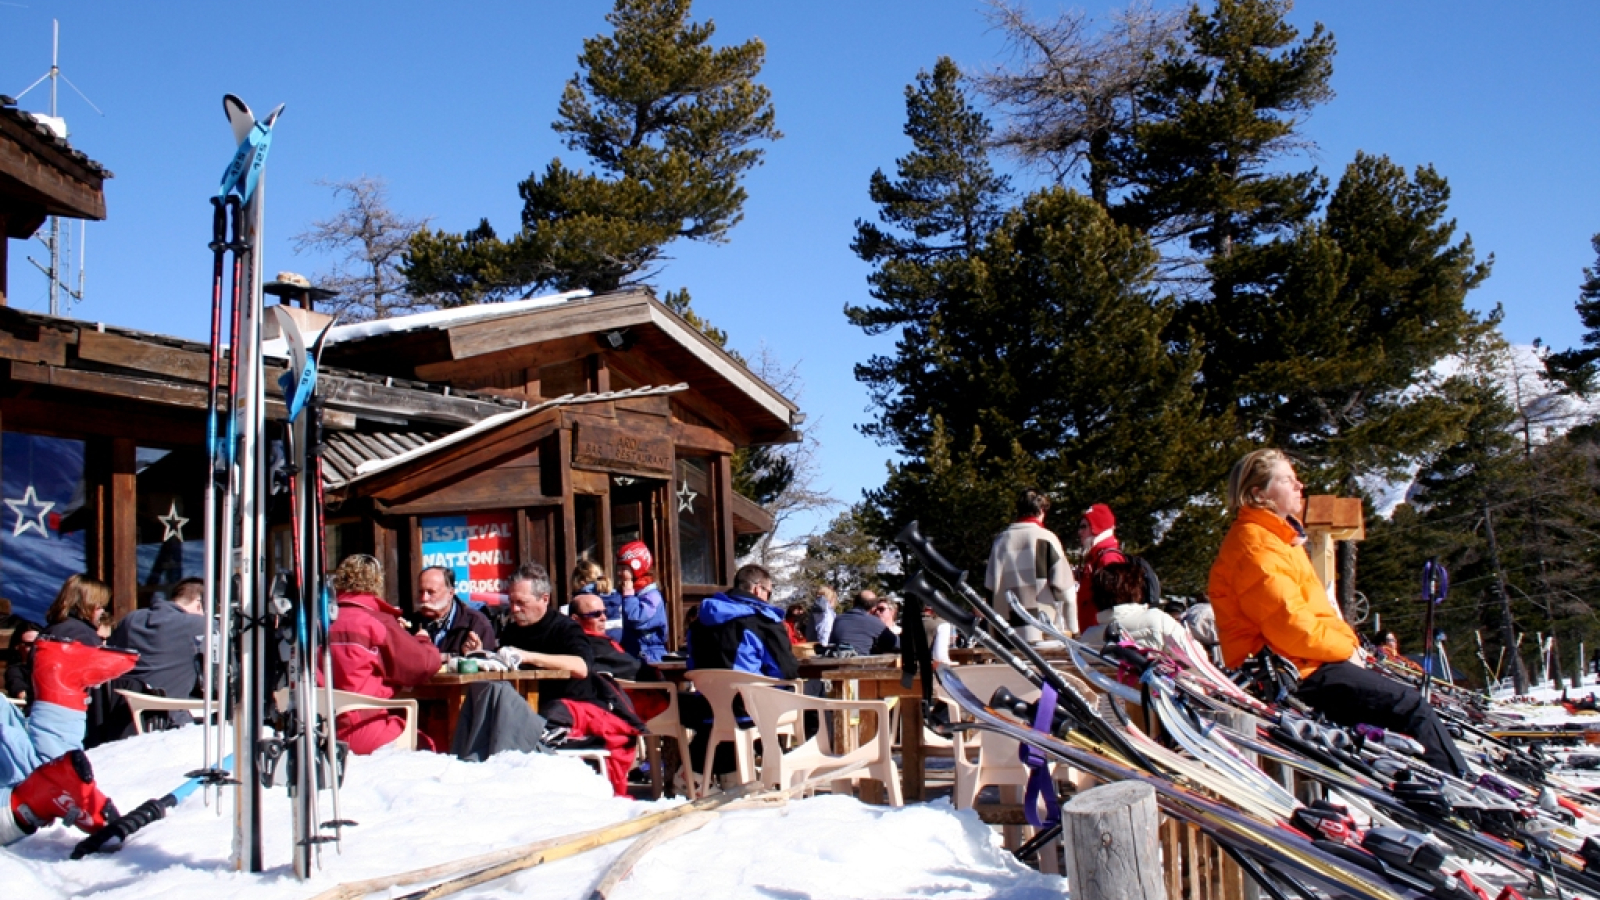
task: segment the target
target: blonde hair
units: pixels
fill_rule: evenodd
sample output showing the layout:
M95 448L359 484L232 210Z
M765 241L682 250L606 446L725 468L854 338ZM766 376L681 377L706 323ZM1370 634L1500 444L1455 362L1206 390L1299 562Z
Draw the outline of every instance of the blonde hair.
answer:
M612 592L611 583L605 572L604 568L598 563L588 558L580 558L575 567L572 574L572 587L576 592L592 582L595 586L597 591L602 594L608 594Z
M111 597L110 587L103 582L85 574L74 574L65 581L48 610L46 617L48 624L56 624L70 617L76 617L92 625L97 624L99 611L107 606Z
M1280 514L1273 502L1260 496L1270 480L1274 466L1279 462L1290 463L1289 457L1280 450L1269 448L1254 450L1242 457L1234 466L1229 474L1227 486L1227 510L1230 515L1236 514L1243 507L1263 509Z
M372 556L365 554L356 554L345 558L339 565L332 576L332 584L337 594L369 594L375 596L382 596L384 589L384 574L381 564Z

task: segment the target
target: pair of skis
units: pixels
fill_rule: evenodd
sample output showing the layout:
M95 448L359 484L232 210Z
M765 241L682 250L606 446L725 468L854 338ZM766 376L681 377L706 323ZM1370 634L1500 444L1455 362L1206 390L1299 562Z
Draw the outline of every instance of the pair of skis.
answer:
M264 870L261 801L276 761L285 752L291 755L295 867L298 877L309 877L318 845L325 840L336 840L343 823L338 814L338 755L333 723L318 714L332 708L331 658L325 652L332 616L322 551L320 403L316 394L317 361L326 336L326 328L309 351L296 323L280 308L278 324L291 350L291 371L282 384L287 420L282 445L288 452L293 586L277 593L269 581L272 446L265 417L266 370L261 346L264 310L260 251L264 225L265 167L282 104L259 120L239 97L226 95L223 104L237 146L214 196L212 327L208 378L207 451L209 460L205 492L206 552L206 614L219 628L216 643L206 642L204 704L206 723L203 764L197 775L203 785L235 783L234 859L237 869ZM286 674L275 670L269 648L277 623L292 620L291 659ZM333 792L334 838L324 837L318 815L318 783L326 783ZM286 710L275 711L272 695L282 673L287 675L289 699ZM235 773L221 763L228 742L226 719L232 718L231 751ZM224 302L224 257L231 254L232 282L227 303ZM223 318L230 322L224 382ZM282 737L269 737L265 724L277 721ZM316 684L321 670L324 695L319 703Z
M937 674L947 694L978 722L970 727L996 731L1045 751L1052 758L1109 780L1140 779L1155 788L1164 811L1207 832L1272 897L1282 900L1289 892L1306 898L1327 892L1359 897L1394 896L1396 892L1425 893L1435 897L1471 897L1477 889L1465 875L1426 868L1401 872L1397 846L1426 839L1400 830L1370 831L1359 848L1313 843L1289 827L1285 813L1302 814L1294 798L1265 789L1259 770L1242 757L1251 746L1232 747L1209 732L1191 727L1166 682L1153 678L1144 682L1145 696L1133 695L1152 704L1182 748L1203 754L1195 760L1177 755L1123 723L1120 728L1109 723L1074 690L1045 692L1063 698L1051 715L1028 709L1023 717L1037 724L1031 729L1000 713L992 706L966 691L956 671L944 666ZM911 526L899 536L907 557L924 565L907 581L908 606L926 603L970 638L994 652L1037 685L1054 685L1064 681L1015 631L964 584L964 573L954 570ZM1235 801L1248 792L1252 815L1194 792L1195 787ZM967 609L951 602L929 577L930 571L966 602ZM1395 809L1407 808L1374 787L1370 789ZM1515 853L1507 851L1498 861L1513 863ZM978 627L980 621L990 626L993 635Z

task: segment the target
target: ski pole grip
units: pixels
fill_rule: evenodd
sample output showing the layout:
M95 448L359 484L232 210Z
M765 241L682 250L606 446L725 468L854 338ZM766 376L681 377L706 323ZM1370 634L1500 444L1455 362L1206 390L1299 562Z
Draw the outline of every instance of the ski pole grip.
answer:
M926 571L918 569L905 584L902 590L919 598L939 616L963 631L969 630L975 626L975 617L971 611L961 608L941 592L929 579Z
M895 542L908 549L936 576L950 584L954 585L964 579L965 572L944 558L924 535L920 532L920 522L914 520L906 525L895 537Z
M108 823L77 844L70 856L75 860L91 853L97 852L113 839L123 841L146 825L165 817L167 810L176 802L171 795L148 800L127 814Z

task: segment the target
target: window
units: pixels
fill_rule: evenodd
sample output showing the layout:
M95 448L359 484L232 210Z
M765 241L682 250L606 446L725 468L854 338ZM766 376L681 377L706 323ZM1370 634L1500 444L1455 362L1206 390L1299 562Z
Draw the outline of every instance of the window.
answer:
M678 519L679 555L682 583L687 584L708 585L720 583L716 563L716 523L712 476L714 461L709 457L686 457L678 459L673 501Z
M156 597L166 598L179 581L191 577L203 577L205 551L203 481L208 459L198 448L174 451L141 447L136 449L136 542L139 606L148 606Z
M86 571L85 531L91 524L92 510L85 507L85 445L83 441L6 432L0 440L0 547L0 589L12 603L14 613L40 623L66 577Z

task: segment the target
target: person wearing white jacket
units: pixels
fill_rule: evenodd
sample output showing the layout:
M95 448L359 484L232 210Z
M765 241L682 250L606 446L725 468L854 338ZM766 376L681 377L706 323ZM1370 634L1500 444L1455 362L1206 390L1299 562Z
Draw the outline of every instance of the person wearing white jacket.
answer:
M1013 625L1022 626L1021 618L1011 614L1005 592L1015 592L1023 607L1053 621L1060 630L1068 634L1077 633L1079 620L1076 602L1076 585L1058 537L1044 526L1044 519L1050 508L1050 499L1037 489L1028 489L1019 494L1015 521L997 535L992 546L984 581L997 611L1010 615ZM1029 626L1019 629L1026 640L1037 641L1043 637L1036 628Z
M1091 596L1097 608L1097 624L1086 629L1079 639L1090 647L1104 644L1114 626L1117 634L1146 649L1164 649L1169 636L1186 635L1185 627L1167 613L1144 604L1144 577L1139 567L1125 561L1108 565L1094 572Z

